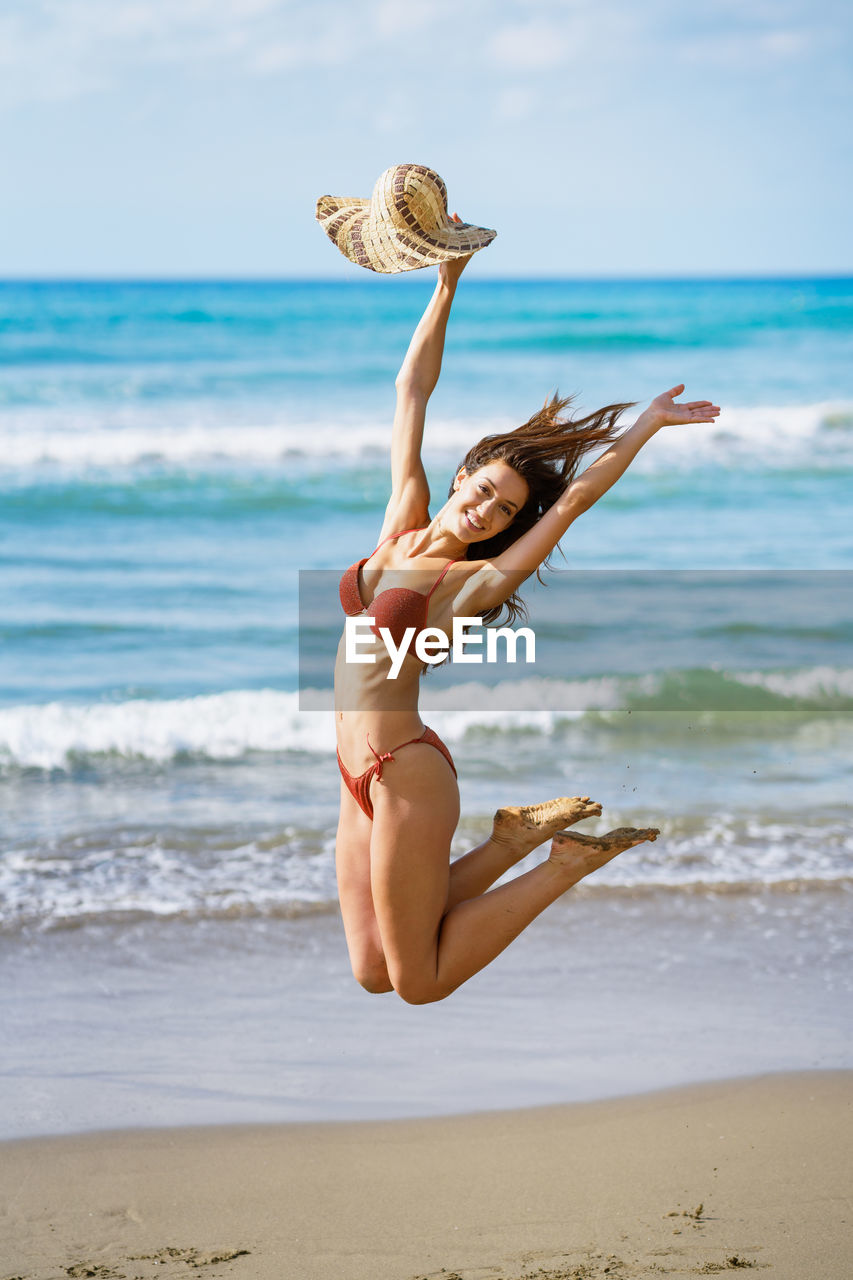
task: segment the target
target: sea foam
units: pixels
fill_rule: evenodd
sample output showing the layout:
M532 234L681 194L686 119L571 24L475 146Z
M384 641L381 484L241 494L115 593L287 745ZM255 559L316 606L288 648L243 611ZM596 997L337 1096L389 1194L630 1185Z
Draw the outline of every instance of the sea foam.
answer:
M334 752L334 722L317 691L296 692L266 689L234 691L176 699L83 703L61 702L0 708L0 769L23 768L64 771L93 758L141 759L159 763L186 757L210 760L236 760L251 752ZM431 690L429 718L448 741L461 741L470 731L512 732L520 729L547 737L560 725L590 712L672 711L726 716L740 708L731 701L714 710L713 689L742 690L745 708L760 716L763 711L788 711L818 717L848 716L853 710L853 668L818 667L786 672L707 671L602 677L570 681L543 677L489 687L474 684ZM755 689L768 696L765 702L746 701Z
M390 423L373 418L349 419L337 416L327 421L300 417L245 420L245 414L222 405L206 408L179 404L152 409L139 405L120 408L96 406L83 410L30 407L4 410L0 416L0 476L49 468L78 472L146 467L155 463L179 469L228 463L230 469L292 463L294 458L337 460L340 465L372 459L389 448ZM829 401L803 405L725 406L716 423L666 430L649 443L633 466L644 472L709 465L734 468L752 457L764 467L807 466L812 469L853 463L853 404ZM457 458L460 448L487 434L512 429L517 423L505 416L474 419L439 417L430 421L425 449L436 458Z
M294 917L337 909L333 851L336 816L331 812L323 829L305 830L286 824L246 836L226 829L164 829L154 832L128 823L68 836L48 847L18 846L0 856L0 932L26 927L55 928L151 916L201 920L243 917ZM647 892L728 893L763 889L787 892L813 887L841 890L850 888L853 839L848 824L824 818L807 822L778 818L774 821L723 812L709 819L659 817L660 839L633 848L630 858L615 859L576 891L584 894L633 896ZM540 850L518 866L511 875L521 874L542 859ZM598 824L623 825L623 814L612 810ZM465 852L467 836L454 840L454 856Z

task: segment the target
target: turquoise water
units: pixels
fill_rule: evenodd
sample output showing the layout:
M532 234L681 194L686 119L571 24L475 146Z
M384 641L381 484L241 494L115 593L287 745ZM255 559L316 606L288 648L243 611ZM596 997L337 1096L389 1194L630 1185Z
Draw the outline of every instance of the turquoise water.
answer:
M608 496L569 530L561 574L528 595L543 659L533 675L492 689L439 670L426 677L429 717L458 760L463 814L454 850L480 842L497 805L586 792L605 805L600 826L659 825L662 837L616 861L549 911L500 959L443 1004L420 1009L364 994L351 980L338 918L332 859L339 787L330 715L300 709L297 605L300 570L325 579L374 547L385 501L394 375L432 285L426 278L358 279L350 283L0 283L0 934L1 1136L132 1125L415 1114L579 1099L747 1072L848 1065L853 752L849 496L853 474L853 280L462 283L451 322L441 384L430 406L425 460L437 499L471 442L522 421L558 386L582 407L649 398L677 382L723 405L717 424L660 433Z
M339 568L374 547L384 503L394 375L432 284L419 278L346 283L3 283L0 293L0 805L4 814L0 923L7 930L146 916L298 913L335 904L331 860L337 786L328 718L298 709L298 571ZM462 799L472 822L505 801L508 777L526 799L554 790L600 792L609 818L660 819L670 838L603 879L613 886L849 881L848 804L852 668L844 573L853 563L848 494L853 473L853 280L464 283L451 322L441 384L431 404L425 453L434 493L440 498L460 457L480 435L523 421L557 386L585 408L622 399L643 402L676 382L724 407L717 424L661 432L614 490L573 527L563 546L571 569L598 572L748 571L758 613L780 594L775 571L835 572L840 613L824 626L796 626L796 607L780 622L784 647L746 648L735 626L716 658L687 618L682 648L652 688L636 685L650 667L606 626L606 601L586 605L595 644L573 652L554 591L531 616L553 647L549 674L561 687L534 685L493 714L460 705L437 672L429 676L433 723L465 758ZM822 812L806 821L792 787L817 788ZM757 688L767 700L747 715L738 699Z

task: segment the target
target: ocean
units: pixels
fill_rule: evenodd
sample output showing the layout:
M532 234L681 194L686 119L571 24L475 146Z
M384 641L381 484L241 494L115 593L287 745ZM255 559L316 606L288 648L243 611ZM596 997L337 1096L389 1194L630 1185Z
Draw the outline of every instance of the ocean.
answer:
M553 573L529 595L543 660L514 679L437 670L424 677L430 721L458 758L463 816L454 849L479 842L496 806L583 792L604 803L600 824L661 827L661 839L617 859L485 974L428 1014L364 995L348 977L332 867L338 786L331 716L311 707L299 643L300 576L330 577L376 545L385 501L394 376L433 283L422 275L349 282L8 282L0 284L0 947L4 966L5 1088L0 1135L139 1123L392 1114L558 1100L696 1077L696 1037L731 1036L725 1052L701 1056L706 1073L852 1063L840 1016L849 988L853 673L849 496L853 469L853 279L462 282L451 319L441 382L430 404L424 458L438 502L471 442L524 421L557 388L585 410L616 401L644 402L676 383L723 406L717 423L662 431L606 497L569 529ZM680 992L710 982L706 1028L674 1056L632 1055L629 1079L596 1011L649 1028L664 1012L646 982L664 962L648 958L653 936ZM547 1053L528 1090L519 1056L554 1015L536 975L556 959L593 985L566 1025L587 1035L584 1073L566 1075L566 1057L578 1063L575 1034ZM423 1027L470 1089L448 1090L422 1067ZM732 993L758 971L766 980L739 1031L732 1031ZM510 1001L501 974L516 991L520 1019L511 1051L491 1038ZM390 1096L366 1027L396 1065ZM234 1064L222 1045L224 1007L243 1056ZM800 1001L791 998L792 953L801 957ZM780 1039L778 1012L801 1019Z

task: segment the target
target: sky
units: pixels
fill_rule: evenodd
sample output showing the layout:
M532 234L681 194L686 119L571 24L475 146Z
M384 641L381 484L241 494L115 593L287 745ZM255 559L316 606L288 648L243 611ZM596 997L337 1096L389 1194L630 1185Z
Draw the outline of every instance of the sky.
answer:
M313 219L319 194L368 196L385 167L411 161L437 168L462 219L498 229L498 238L471 265L481 277L851 274L852 5L842 0L381 0L3 0L0 11L0 277L245 277L353 279L364 272L341 257Z

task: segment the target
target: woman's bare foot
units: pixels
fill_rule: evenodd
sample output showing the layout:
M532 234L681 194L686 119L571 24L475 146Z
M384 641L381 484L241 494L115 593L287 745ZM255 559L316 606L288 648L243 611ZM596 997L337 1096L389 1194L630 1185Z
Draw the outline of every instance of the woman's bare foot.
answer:
M601 815L601 805L591 801L588 796L576 797L560 797L538 805L499 808L494 816L491 841L513 852L519 860L564 828L587 818Z
M590 874L626 850L646 841L655 841L660 829L617 828L600 837L595 837L575 832L561 831L554 836L548 862L571 874L573 884Z

